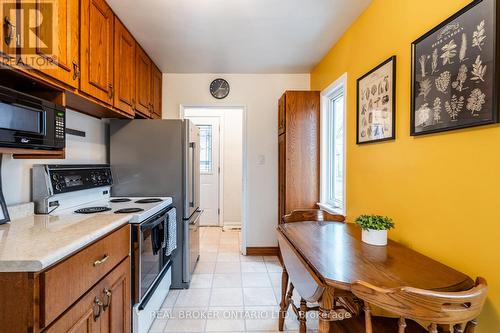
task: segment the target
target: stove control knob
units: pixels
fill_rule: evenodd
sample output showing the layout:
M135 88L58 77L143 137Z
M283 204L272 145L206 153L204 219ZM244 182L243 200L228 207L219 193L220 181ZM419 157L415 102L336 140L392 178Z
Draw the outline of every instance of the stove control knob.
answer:
M61 185L60 184L56 184L55 187L57 191L60 191L61 189Z

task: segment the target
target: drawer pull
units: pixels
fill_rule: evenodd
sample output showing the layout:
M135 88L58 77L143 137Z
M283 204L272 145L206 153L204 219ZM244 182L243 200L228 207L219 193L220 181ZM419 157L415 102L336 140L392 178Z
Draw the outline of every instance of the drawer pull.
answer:
M102 259L98 260L96 260L93 264L94 268L96 266L98 266L105 263L109 258L108 254L107 256L106 254Z
M98 321L97 320L100 316L102 312L103 304L101 300L100 301L98 297L96 297L94 301L94 311L93 315L94 321ZM97 308L97 313L96 310L96 306Z
M106 289L105 288L103 292L106 298L105 302L103 306L103 311L107 311L105 310L110 306L111 302L112 292L110 290Z

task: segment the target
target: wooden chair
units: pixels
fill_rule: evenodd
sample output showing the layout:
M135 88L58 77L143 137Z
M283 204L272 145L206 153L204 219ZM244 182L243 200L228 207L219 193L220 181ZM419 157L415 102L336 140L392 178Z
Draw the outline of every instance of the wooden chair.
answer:
M282 298L280 307L279 330L283 332L285 316L290 306L300 322L300 333L306 333L306 316L309 311L319 311L319 306L309 306L306 304L317 302L324 289L321 282L314 273L305 268L307 266L303 261L302 257L297 253L287 240L280 236L278 238L282 257L284 264L284 272L282 282ZM345 222L345 216L331 214L323 210L315 209L305 209L303 210L295 210L290 214L282 217L282 223L297 223L307 221L330 222ZM293 300L293 294L296 290L301 297L300 306L296 305ZM338 300L339 307L345 308L348 304L344 304L342 299ZM289 285L287 289L288 280L290 280Z
M342 322L336 322L342 327L338 332L349 333L353 332L380 333L396 332L401 333L425 332L436 333L440 332L459 333L473 333L477 324L477 318L482 310L487 294L487 282L482 278L477 278L475 287L467 291L461 292L443 292L431 291L407 287L398 289L382 289L361 281L355 282L352 287L352 293L363 301L365 310L364 323L362 318L355 318ZM377 317L371 315L371 305L374 305L399 317L399 319ZM430 323L427 329L420 326L417 322Z
M290 214L282 217L282 223L290 223L308 221L312 221L325 222L329 221L334 222L345 222L345 216L339 215L331 214L323 210L317 209L303 209L301 210L295 210Z

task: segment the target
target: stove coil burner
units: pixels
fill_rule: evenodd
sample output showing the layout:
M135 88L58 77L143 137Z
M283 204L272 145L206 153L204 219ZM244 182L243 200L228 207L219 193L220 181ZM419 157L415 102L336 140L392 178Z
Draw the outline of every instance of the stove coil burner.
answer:
M130 202L131 200L132 199L124 198L117 198L115 199L111 199L110 202L113 203L119 203Z
M82 208L75 211L75 213L80 214L88 214L99 213L109 211L112 209L108 207L88 207L86 208Z
M141 212L145 210L141 208L123 208L125 209L120 209L114 212L116 214L127 214Z
M141 204L156 203L161 202L164 200L157 198L149 198L147 199L141 199L134 202L136 203Z

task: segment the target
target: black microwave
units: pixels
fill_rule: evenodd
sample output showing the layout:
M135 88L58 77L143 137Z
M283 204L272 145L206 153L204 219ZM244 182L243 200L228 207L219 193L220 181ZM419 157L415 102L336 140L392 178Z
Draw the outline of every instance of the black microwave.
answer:
M0 146L4 147L49 150L59 150L65 148L65 131L66 113L65 108L48 101L4 87L0 86Z

